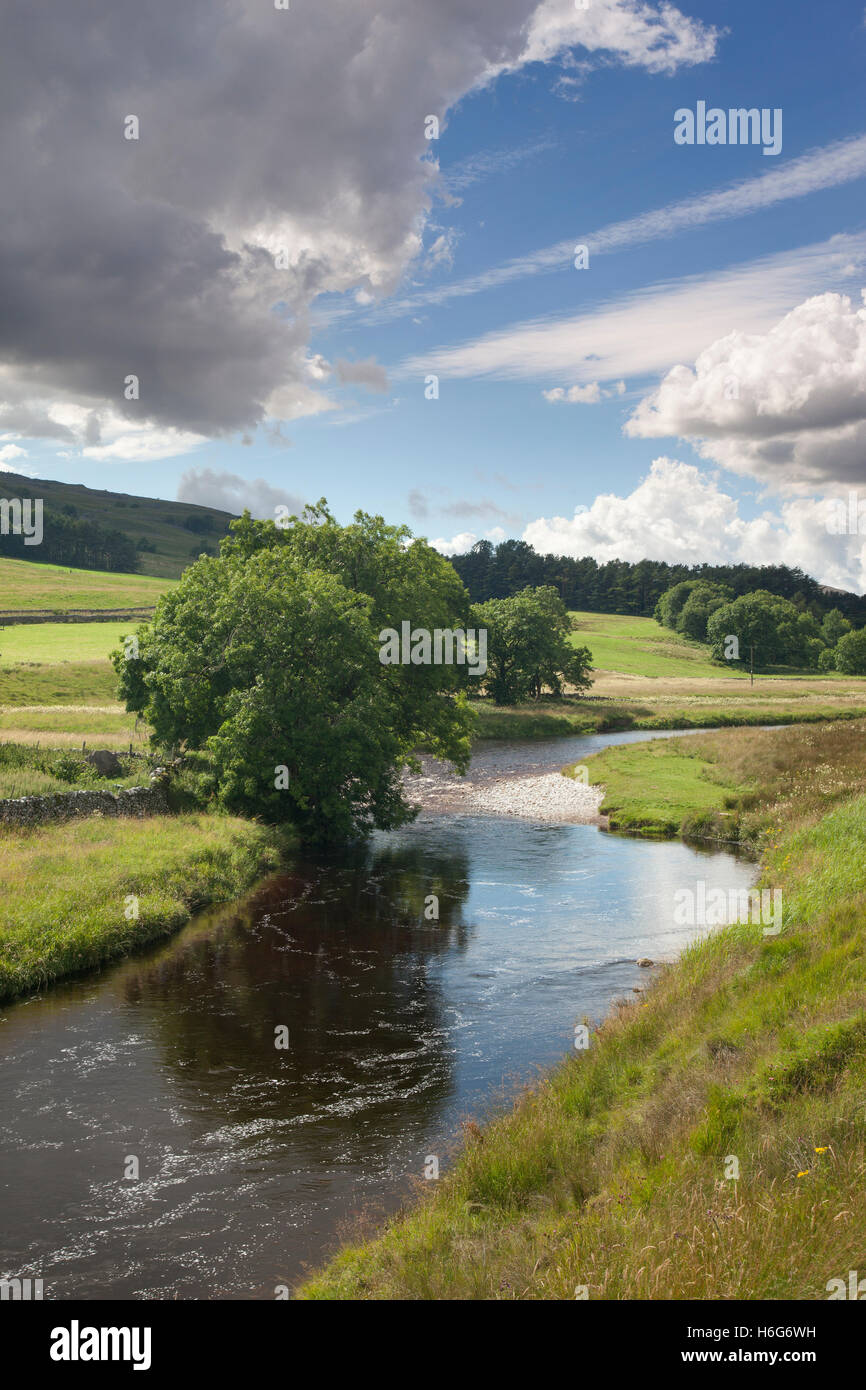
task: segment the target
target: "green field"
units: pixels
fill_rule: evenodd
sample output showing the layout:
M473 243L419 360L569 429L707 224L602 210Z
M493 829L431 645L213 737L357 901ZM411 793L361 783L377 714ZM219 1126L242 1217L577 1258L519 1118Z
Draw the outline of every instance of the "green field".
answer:
M171 581L150 576L88 571L0 557L0 612L46 610L61 612L75 609L88 610L102 610L151 607L171 585Z
M123 635L134 632L138 624L135 620L113 622L104 621L19 624L4 627L0 632L0 666L9 667L29 663L48 665L89 662L101 659L107 661L110 652L121 645Z
M576 646L587 646L592 652L594 666L603 671L650 678L675 678L749 681L748 672L710 661L707 646L686 639L649 618L577 612L570 614L577 626L572 640ZM814 672L799 673L779 668L778 673L782 678L800 674L812 681L825 678Z

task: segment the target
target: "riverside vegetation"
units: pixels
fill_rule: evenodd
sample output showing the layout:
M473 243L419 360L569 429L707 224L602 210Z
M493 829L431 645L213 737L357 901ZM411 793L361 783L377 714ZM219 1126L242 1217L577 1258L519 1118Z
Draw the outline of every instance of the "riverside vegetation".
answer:
M755 728L607 751L592 762L591 777L605 786L610 823L652 834L688 833L760 850L765 883L784 892L784 931L770 940L745 923L716 932L666 969L641 1001L620 1006L595 1033L588 1054L567 1061L508 1114L484 1130L470 1123L453 1171L378 1238L352 1246L302 1289L303 1298L572 1298L576 1288L606 1298L824 1297L825 1284L858 1264L866 1142L861 1100L866 1042L863 950L866 785L861 754L866 688L854 677L777 670L751 686L742 672L711 665L706 648L647 619L579 613L572 645L589 648L596 671L590 697L555 696L505 708L475 700L475 736L506 737L613 729L797 722L800 727L768 732ZM145 822L92 820L37 830L5 830L0 841L7 898L0 921L0 997L8 998L117 956L177 929L199 905L239 894L279 862L282 834L245 818L182 811ZM154 707L140 691L141 722L117 705L108 655L117 625L82 625L71 647L69 630L16 630L13 659L0 674L0 728L16 745L143 744L154 718L173 719L168 685ZM426 572L446 599L441 626L466 617L462 597L436 566ZM336 576L318 586L357 617L358 652L367 649L360 614ZM57 764L18 757L14 773L56 780ZM370 528L354 533L355 552L337 561L339 573L363 565ZM472 722L462 714L442 738L463 754ZM241 758L232 769L235 791L255 805ZM240 530L249 563L264 539L258 530ZM421 725L409 717L404 740L407 755ZM396 534L387 531L384 544L397 559ZM740 1177L727 1176L732 1155ZM253 639L238 656L249 662Z
M784 926L776 938L745 922L715 931L665 968L639 1001L621 1003L595 1032L588 1050L569 1058L519 1100L513 1111L483 1128L469 1122L452 1170L374 1238L350 1245L299 1291L306 1299L574 1299L821 1299L863 1261L862 1231L866 1222L866 954L862 948L866 913L866 757L862 722L793 729L715 734L653 744L611 750L589 761L593 778L611 776L613 750L630 764L609 795L633 821L648 814L642 782L660 784L664 805L655 828L682 828L760 848L762 884L783 890Z

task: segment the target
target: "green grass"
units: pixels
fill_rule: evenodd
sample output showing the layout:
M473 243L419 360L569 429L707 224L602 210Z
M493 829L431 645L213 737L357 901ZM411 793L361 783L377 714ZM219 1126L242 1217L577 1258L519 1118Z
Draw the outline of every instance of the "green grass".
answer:
M38 484L31 478L4 472L3 485L7 496L31 497L38 495L50 511L61 511L64 506L74 506L80 518L91 520L106 528L123 532L135 542L142 538L155 547L155 551L140 552L140 574L176 579L192 560L191 552L207 544L216 551L219 538L226 533L231 517L228 513L194 504L128 495L50 480L39 479ZM214 531L198 537L183 526L184 519L192 516L211 518ZM119 580L135 580L136 576L118 576ZM3 601L0 608L17 606ZM31 567L37 571L42 568L34 561ZM28 559L19 563L31 565Z
M687 639L649 618L591 613L576 611L570 614L578 626L571 639L574 645L588 647L592 652L594 666L602 670L653 679L710 679L749 684L749 672L709 660L708 646ZM823 674L813 671L798 671L793 668L771 667L760 679L801 677L818 682L835 679L834 673Z
M253 823L230 817L186 815L133 819L94 818L30 830L0 829L0 854L3 864L4 895L0 904L0 999L7 999L129 953L180 928L199 907L238 896L279 863L281 841L277 833ZM124 914L132 896L138 897L138 919L129 921Z
M605 796L600 811L609 818L610 827L650 835L669 836L678 834L686 816L721 810L728 804L732 792L747 789L733 780L734 776L707 759L707 742L701 735L683 739L668 739L607 749L586 759L591 784L604 784ZM565 770L569 776L575 774L573 766Z
M311 1299L406 1299L571 1300L582 1287L593 1300L827 1299L827 1282L862 1267L866 1218L866 806L866 758L863 726L838 726L707 735L706 782L700 777L692 739L680 773L689 784L667 780L671 800L700 818L707 785L722 773L738 786L754 776L739 813L764 827L763 884L783 892L783 930L775 938L746 923L715 931L663 970L639 1001L621 1002L592 1037L588 1051L573 1054L507 1112L484 1129L469 1121L451 1170L436 1183L421 1184L410 1208L389 1222L378 1237L356 1240L302 1287L300 1297ZM658 753L646 743L640 750L651 769Z
M591 784L605 787L601 810L609 819L610 828L649 835L693 835L756 846L766 832L808 817L809 825L836 807L866 793L866 720L844 721L837 720L780 729L740 729L608 748L585 759Z
M484 699L469 702L477 716L474 734L475 739L532 739L633 730L667 730L805 723L861 718L866 710L866 681L850 692L815 691L807 687L792 695L786 690L770 696L764 687L756 687L753 696L748 687L735 697L676 695L652 691L630 701L595 695L588 699L544 700L514 707L496 706Z
M0 610L32 611L37 610L67 611L72 609L99 610L153 606L161 594L171 587L171 581L146 575L135 575L83 570L0 557Z
M0 632L0 666L7 668L24 663L55 664L70 662L80 664L108 658L110 652L121 645L121 637L135 631L138 624L134 621L20 624L4 627Z
M736 680L748 679L748 675L709 661L706 646L689 641L649 618L578 612L570 614L577 625L572 641L578 646L587 646L592 652L594 666L605 670L649 677L709 677Z
M66 662L54 665L50 664L26 663L7 668L0 667L0 710L8 706L32 706L101 705L116 704L117 678L111 663L103 659L86 662Z
M113 777L102 777L79 750L42 750L32 746L0 741L0 799L62 794L81 789L113 790L117 787L130 787L148 784L150 764L142 758L121 759L121 772Z

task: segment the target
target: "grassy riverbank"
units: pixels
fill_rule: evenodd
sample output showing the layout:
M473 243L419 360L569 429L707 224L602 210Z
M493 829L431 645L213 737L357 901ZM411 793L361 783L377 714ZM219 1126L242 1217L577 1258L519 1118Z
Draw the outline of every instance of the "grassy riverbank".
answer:
M739 729L609 748L586 759L590 782L606 788L601 810L609 817L610 828L648 835L690 835L760 847L762 838L777 824L787 826L807 815L814 820L837 805L866 792L866 719L849 723L837 721L773 730Z
M4 891L0 911L0 1000L5 1000L128 953L183 926L197 908L239 896L279 863L281 841L276 832L240 819L219 816L183 815L135 819L91 818L56 826L0 831L0 855ZM138 917L126 919L136 897Z
M301 1297L324 1299L573 1299L577 1289L596 1299L826 1299L828 1281L863 1267L866 1218L866 950L866 761L863 725L713 735L664 743L670 763L665 784L681 825L698 822L763 846L762 883L783 893L783 930L773 938L751 923L719 929L663 971L646 994L619 1007L592 1036L590 1048L567 1059L508 1114L484 1129L470 1124L453 1168L377 1237L348 1248L301 1290ZM659 776L653 744L623 751L640 755L627 772L637 806L641 779ZM718 788L731 801L728 818L703 800L705 787Z

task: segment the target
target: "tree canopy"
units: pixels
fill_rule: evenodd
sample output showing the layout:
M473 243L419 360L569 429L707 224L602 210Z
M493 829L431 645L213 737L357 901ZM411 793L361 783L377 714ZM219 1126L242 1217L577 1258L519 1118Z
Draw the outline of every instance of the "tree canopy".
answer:
M487 630L487 670L486 688L497 704L515 704L528 697L538 698L545 690L559 696L566 684L579 691L589 687L592 655L586 647L576 648L571 644L572 621L556 590L549 586L526 589L508 598L491 600L473 608L473 623Z
M382 665L379 632L407 621L427 629L462 627L469 615L468 595L452 567L423 541L412 540L410 531L359 512L350 526L339 526L322 502L283 527L245 515L233 524L217 558L203 557L186 570L176 588L161 598L152 623L139 630L138 658L113 655L126 705L149 721L157 747L210 751L219 802L228 809L293 824L307 841L326 841L399 825L413 815L402 789L402 773L420 744L464 771L469 759L471 714L466 701L467 669L456 665Z

